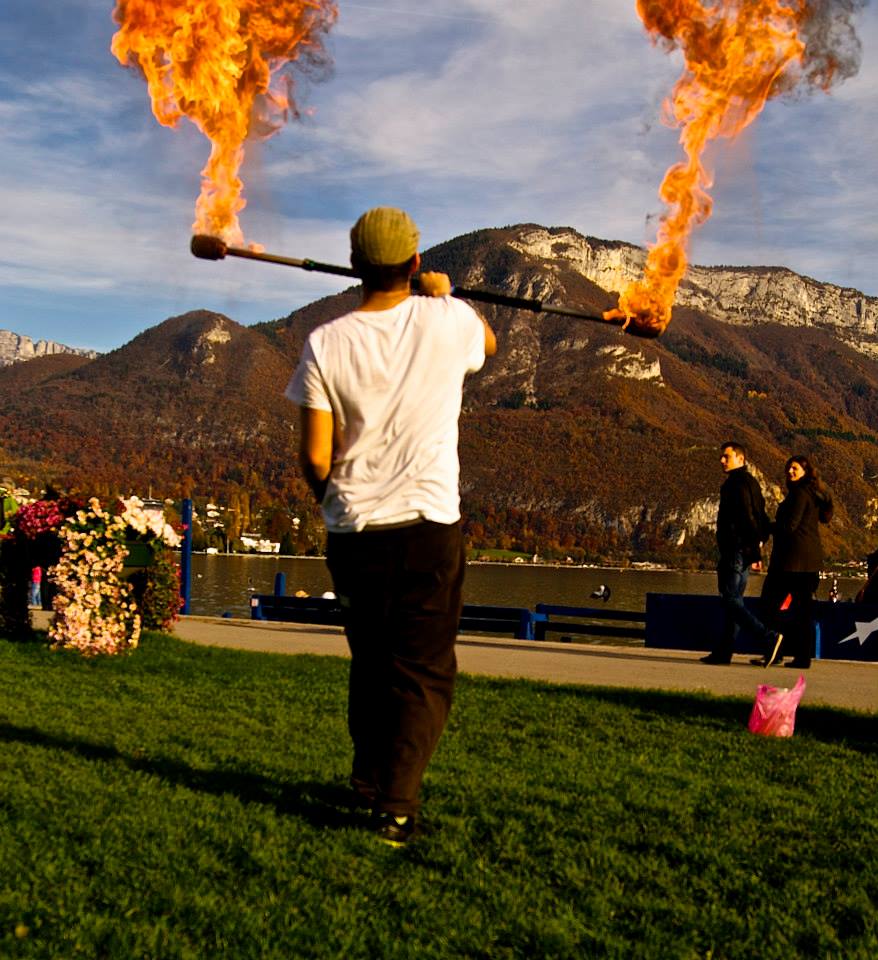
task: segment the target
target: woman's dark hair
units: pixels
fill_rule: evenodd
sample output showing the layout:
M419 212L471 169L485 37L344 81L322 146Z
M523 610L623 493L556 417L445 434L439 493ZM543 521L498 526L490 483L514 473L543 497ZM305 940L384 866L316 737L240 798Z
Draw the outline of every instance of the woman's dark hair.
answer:
M831 520L833 513L833 504L830 492L820 479L817 470L807 456L797 454L789 457L784 469L786 474L793 463L798 464L804 472L803 478L796 483L809 486L816 497L819 513L819 518L822 523L827 523ZM787 485L789 489L793 484L787 475Z
M817 473L807 456L797 454L790 457L786 463L784 469L784 473L787 474L791 465L794 463L798 464L804 472L804 476L800 482L812 482L817 479ZM790 480L787 476L787 483L789 486Z

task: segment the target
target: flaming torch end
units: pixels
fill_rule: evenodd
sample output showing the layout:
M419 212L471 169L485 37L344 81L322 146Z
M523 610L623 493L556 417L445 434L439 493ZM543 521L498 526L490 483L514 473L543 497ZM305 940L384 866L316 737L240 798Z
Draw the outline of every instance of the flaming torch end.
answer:
M661 325L651 322L644 322L637 318L632 318L621 327L626 334L645 339L655 339L662 335L665 329L665 325Z
M662 335L668 324L668 320L661 319L648 312L638 312L632 315L621 309L617 308L603 312L603 320L619 324L623 331L630 335L645 339L655 339Z
M190 249L193 255L199 258L205 259L216 260L224 259L228 250L226 243L221 238L205 235L194 235L191 240Z

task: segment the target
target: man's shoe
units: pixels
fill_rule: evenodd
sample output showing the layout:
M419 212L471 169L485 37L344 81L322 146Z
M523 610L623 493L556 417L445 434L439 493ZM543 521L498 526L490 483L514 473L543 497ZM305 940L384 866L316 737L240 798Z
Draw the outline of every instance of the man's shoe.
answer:
M810 660L808 661L799 661L794 659L784 664L785 667L789 668L805 670L810 668L811 664Z
M374 811L370 821L370 828L378 838L389 845L396 847L404 846L415 835L416 819L413 815L403 816L381 811Z
M727 665L731 663L731 658L726 659L714 653L711 653L700 658L700 662L707 664L718 665Z

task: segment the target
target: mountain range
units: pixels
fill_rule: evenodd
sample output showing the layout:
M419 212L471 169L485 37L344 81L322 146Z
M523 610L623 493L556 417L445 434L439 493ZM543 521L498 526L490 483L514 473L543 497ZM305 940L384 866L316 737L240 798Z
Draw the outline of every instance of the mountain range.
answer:
M670 327L659 340L637 340L608 325L478 304L498 335L499 351L466 385L460 440L463 506L469 542L582 560L658 560L687 566L711 563L720 474L719 445L730 438L742 441L771 504L782 498L782 466L792 452L810 453L836 496L836 517L824 537L828 553L837 560L858 559L875 546L867 526L878 475L878 300L778 268L693 267L688 271ZM47 355L0 369L0 472L102 492L152 489L163 497L185 494L245 502L254 511L281 508L317 521L296 463L297 414L282 393L309 330L357 304L357 289L351 287L272 322L246 328L219 314L199 310L167 320L104 356ZM424 268L447 271L457 283L576 307L595 315L614 305L623 282L640 275L644 252L630 245L582 236L571 229L527 224L479 231L449 241L424 253Z
M0 367L14 363L47 355L64 354L72 354L95 358L98 352L67 346L53 341L41 339L35 342L29 336L21 335L5 329L0 329Z

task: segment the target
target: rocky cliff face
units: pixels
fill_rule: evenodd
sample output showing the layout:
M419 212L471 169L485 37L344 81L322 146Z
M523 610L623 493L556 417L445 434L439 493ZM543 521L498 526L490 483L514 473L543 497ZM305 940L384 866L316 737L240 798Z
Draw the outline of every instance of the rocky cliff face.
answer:
M742 438L772 514L782 495L782 466L792 451L813 455L835 498L836 514L823 536L828 557L857 560L875 548L872 518L878 474L878 371L876 301L780 270L692 268L670 327L657 341L632 338L610 325L480 303L478 307L497 332L498 353L466 382L460 436L462 493L467 535L472 544L604 563L651 559L683 566L712 564L718 491L722 482L717 445L728 438ZM213 312L197 311L169 319L95 361L60 354L0 368L0 443L6 464L20 462L19 472L82 490L146 488L150 483L165 496L192 490L227 502L244 494L272 508L317 520L313 499L296 467L298 414L282 394L310 329L353 308L359 298L353 288L306 306L282 320L247 328ZM612 290L641 275L644 253L633 246L583 237L571 230L527 224L476 231L424 252L425 269L444 270L460 284L575 306L594 318L616 303Z
M94 351L74 348L53 341L43 340L34 341L29 337L17 334L8 330L0 329L0 367L14 363L48 355L61 354L71 354L93 358L99 355Z
M690 265L678 292L677 304L702 311L725 323L747 325L778 323L785 325L826 328L852 347L874 357L878 356L878 298L867 296L856 290L818 282L784 268L766 267L749 268L703 267ZM521 229L509 246L526 255L552 260L566 260L586 278L606 290L619 292L628 282L641 278L646 255L644 249L628 244L585 237L568 228L529 227Z

